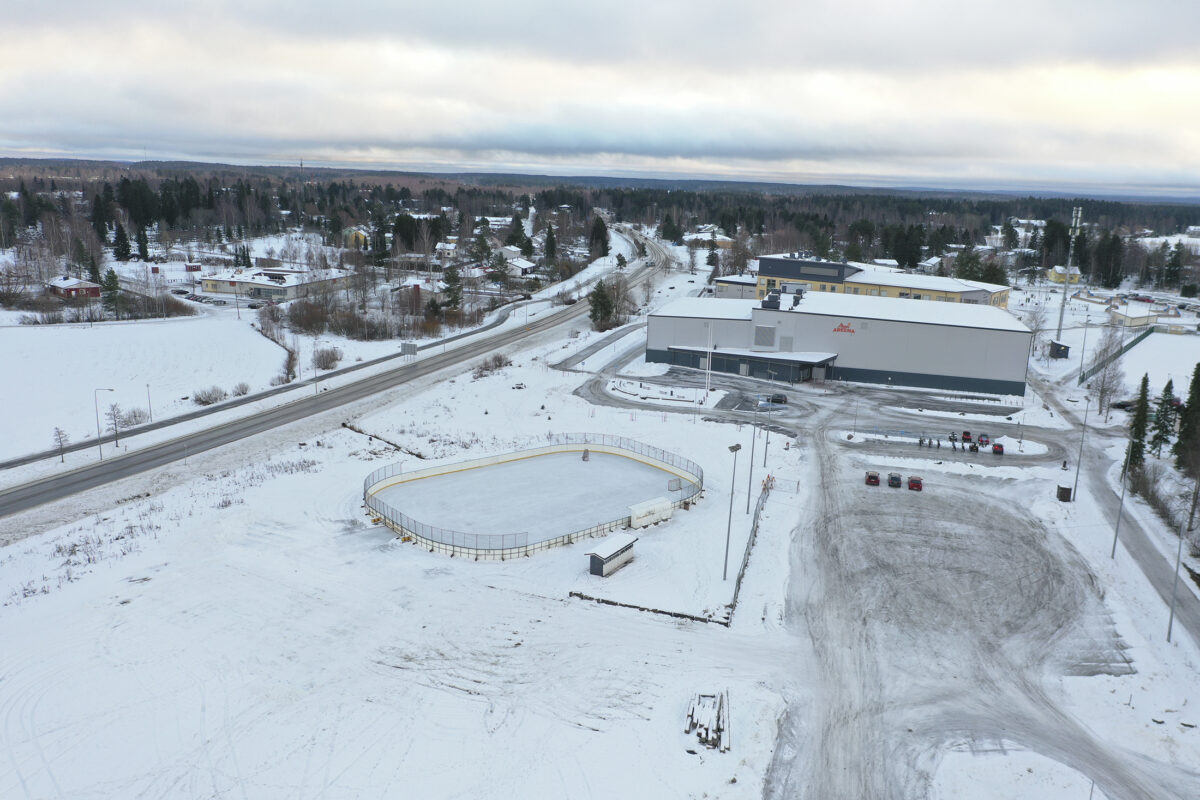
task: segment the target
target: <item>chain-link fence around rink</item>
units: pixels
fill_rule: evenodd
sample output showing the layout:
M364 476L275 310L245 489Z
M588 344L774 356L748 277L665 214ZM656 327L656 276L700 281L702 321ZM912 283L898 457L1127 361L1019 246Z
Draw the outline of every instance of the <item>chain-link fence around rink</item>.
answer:
M632 458L674 475L665 494L675 509L692 500L703 491L703 470L698 464L681 456L625 437L587 433L546 434L547 445L408 472L403 471L401 464L388 465L372 472L364 481L364 505L403 538L411 538L435 551L481 559L500 560L521 556L605 534L629 524L628 515L545 540L530 542L527 532L481 534L446 529L413 519L377 496L379 491L390 486L461 470L483 467L550 453L591 451Z

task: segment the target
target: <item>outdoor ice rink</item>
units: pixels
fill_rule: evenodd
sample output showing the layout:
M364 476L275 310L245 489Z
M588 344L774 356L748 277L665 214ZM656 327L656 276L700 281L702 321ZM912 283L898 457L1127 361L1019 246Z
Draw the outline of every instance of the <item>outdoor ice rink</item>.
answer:
M629 505L662 496L669 497L668 481L676 475L628 457L592 452L586 462L579 451L536 456L424 478L384 488L376 496L396 509L421 523L456 531L480 534L528 533L531 544L627 516Z

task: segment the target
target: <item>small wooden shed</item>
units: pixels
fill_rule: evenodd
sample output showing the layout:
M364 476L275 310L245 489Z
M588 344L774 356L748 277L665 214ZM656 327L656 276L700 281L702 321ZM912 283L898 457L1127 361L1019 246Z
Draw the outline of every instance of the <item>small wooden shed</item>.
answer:
M630 533L616 533L602 540L586 554L590 557L590 574L606 577L633 559L633 545L638 539Z

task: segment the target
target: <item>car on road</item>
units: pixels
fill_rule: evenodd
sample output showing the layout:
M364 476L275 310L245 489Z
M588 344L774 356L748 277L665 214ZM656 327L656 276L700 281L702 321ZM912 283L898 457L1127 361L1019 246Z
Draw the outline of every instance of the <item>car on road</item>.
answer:
M972 442L972 435L969 431L963 430L961 438L962 442L967 443Z
M865 484L869 486L876 486L880 485L880 477L878 471L867 471L866 474Z
M776 393L769 396L769 402L776 404L787 404L788 400L786 394L780 393Z
M1110 404L1110 409L1129 410L1133 408L1135 404L1135 400L1121 400Z
M908 479L908 490L921 491L923 490L923 478L916 476L910 476Z
M902 484L902 479L900 473L888 473L887 483L890 488L900 488Z
M260 302L251 302L246 305L250 309L257 309L262 308L264 304Z
M189 291L186 289L182 289L178 288L176 289L172 289L171 293L176 295L185 296L189 294Z
M992 445L992 453L998 455L1004 455L1004 445L997 442Z
M990 444L990 436L984 432L983 434L979 434L977 440L979 445L984 446Z

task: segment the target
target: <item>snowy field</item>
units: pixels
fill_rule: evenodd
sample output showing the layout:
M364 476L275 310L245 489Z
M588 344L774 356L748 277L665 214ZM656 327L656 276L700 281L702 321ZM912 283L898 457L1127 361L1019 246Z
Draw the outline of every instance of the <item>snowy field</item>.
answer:
M604 453L591 453L588 461L583 461L580 453L553 453L443 474L392 485L377 492L379 498L406 515L428 525L454 531L479 534L527 533L532 544L628 516L630 505L659 497L671 497L666 484L675 475L631 458Z
M101 426L108 430L102 414L115 401L123 410L143 409L158 419L198 408L190 399L193 392L216 385L231 393L238 383L245 382L251 392L269 388L271 378L283 372L286 351L254 330L246 320L240 323L217 314L194 317L85 325L14 326L0 327L0 351L4 352L5 379L0 386L0 405L11 420L21 420L20 425L9 425L0 442L0 460L52 448L54 427L62 428L74 443L96 438L96 403L101 415ZM96 387L113 390L93 395Z
M1135 398L1143 374L1148 374L1151 397L1159 395L1167 381L1173 380L1175 396L1185 398L1195 366L1200 362L1200 335L1178 335L1158 333L1151 335L1131 349L1122 359L1125 381L1125 391L1128 397Z

